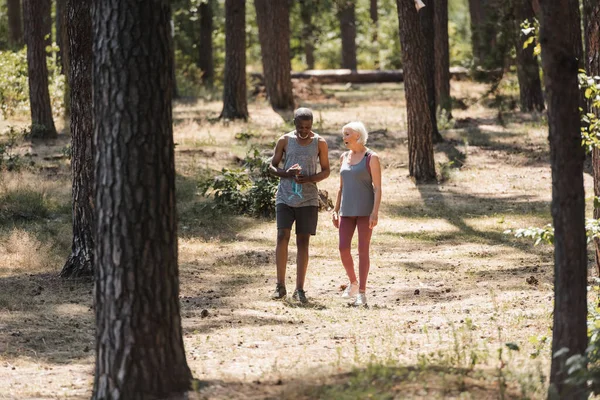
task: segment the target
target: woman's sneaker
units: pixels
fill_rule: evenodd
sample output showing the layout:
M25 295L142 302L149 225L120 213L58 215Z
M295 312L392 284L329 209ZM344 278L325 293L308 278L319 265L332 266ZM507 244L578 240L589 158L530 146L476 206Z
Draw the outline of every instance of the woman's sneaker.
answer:
M283 285L278 283L275 290L271 296L271 299L279 299L284 298L287 294L286 287Z
M365 307L367 306L367 302L366 295L365 293L358 293L354 302L349 304L355 307Z
M348 285L343 292L341 296L343 298L351 298L357 295L359 291L359 287L358 283L349 283Z

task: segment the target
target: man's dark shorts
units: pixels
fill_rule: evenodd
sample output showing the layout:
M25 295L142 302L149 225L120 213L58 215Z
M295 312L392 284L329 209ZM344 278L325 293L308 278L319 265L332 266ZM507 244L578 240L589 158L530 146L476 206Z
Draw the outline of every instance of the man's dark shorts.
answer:
M291 229L295 220L296 223L296 234L306 234L315 235L318 219L318 206L292 207L282 203L276 204L276 213L277 229Z

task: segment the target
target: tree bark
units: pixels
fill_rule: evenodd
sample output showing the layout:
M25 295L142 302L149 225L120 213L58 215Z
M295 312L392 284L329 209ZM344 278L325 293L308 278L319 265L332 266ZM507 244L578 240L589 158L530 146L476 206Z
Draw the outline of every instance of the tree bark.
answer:
M71 144L73 236L71 254L64 265L60 275L65 278L73 278L85 276L93 276L94 248L93 232L95 228L93 203L94 171L92 84L92 19L91 15L93 0L68 0L66 4L65 17L69 40L70 68L69 68L71 87L70 91L72 108L70 116Z
M59 66L61 74L65 74L65 71L63 59L63 53L64 47L68 46L68 39L66 39L66 31L65 27L66 23L66 0L56 0L55 16L56 42L58 48L57 57L57 63Z
M342 68L346 68L354 71L357 70L356 39L356 30L355 7L354 0L340 0L338 4L338 16L340 23L342 47Z
M540 0L541 14L540 42L542 49L542 63L547 96L552 175L552 213L555 232L554 245L554 290L555 294L553 324L552 355L564 347L568 349L567 355L553 357L550 375L551 390L557 390L560 399L572 399L587 398L581 389L568 386L563 382L566 377L564 365L567 358L575 354L583 354L587 346L587 329L586 325L587 309L587 261L584 213L585 206L583 180L584 149L581 145L577 74L579 63L573 38L580 29L574 13L566 12L572 4L570 0Z
M531 0L517 0L513 3L514 7L514 14L516 18L515 25L515 31L519 32L516 36L516 41L515 45L517 66L517 73L519 85L521 110L527 112L544 110L545 107L540 78L537 57L533 54L534 48L533 43L526 48L522 48L527 37L520 33L520 24L525 20L533 21L535 14L531 4Z
M290 42L289 2L284 0L271 1L267 0L255 0L255 5L259 36L266 89L272 108L276 111L288 113L294 110L294 102L290 74L291 70L290 51Z
M436 87L435 54L434 9L434 0L424 0L425 6L418 11L420 18L420 24L423 35L424 43L424 56L428 103L429 113L432 123L432 139L433 143L441 143L443 139L437 127Z
M192 377L186 361L183 343L179 299L179 282L177 260L177 227L175 191L174 145L172 130L172 39L170 33L170 1L109 0L94 2L93 25L94 132L96 191L95 200L97 228L95 233L96 307L96 361L93 399L131 399L166 398L188 391Z
M449 40L448 29L448 0L437 0L434 9L434 41L435 63L435 97L436 105L442 109L446 110L448 118L452 118L451 111L450 82Z
M312 21L313 10L316 6L316 2L313 0L300 0L300 11L301 19L303 24L302 29L302 38L307 68L308 69L314 69L315 65L314 50L315 50L314 39L314 34L315 28Z
M9 32L9 42L12 46L16 47L20 47L23 43L23 35L21 15L21 5L20 0L7 0L7 12L8 16Z
M247 120L248 116L247 99L246 62L245 12L245 0L226 0L225 5L226 20L225 23L225 33L226 37L225 49L226 53L225 58L223 109L219 117L229 119L242 119Z
M433 127L429 112L425 67L424 37L421 30L415 5L413 0L397 0L397 4L399 23L399 31L404 69L407 110L409 158L409 173L418 183L434 181L436 176L432 140Z
M213 23L213 7L214 5L212 0L208 0L207 2L202 2L199 7L200 19L200 39L198 65L203 72L202 80L208 87L212 86L214 79L213 45L212 41Z
M379 25L378 20L379 22L378 13L378 0L370 0L369 7L369 12L373 27L372 41L379 47L378 42L378 33ZM381 64L380 61L380 54L378 51L378 55L375 62L375 69L379 69Z
M31 131L31 136L38 138L52 138L57 136L52 114L48 84L48 73L44 40L45 25L44 24L44 15L49 14L50 0L23 0L23 7L25 34L27 49L29 92L31 117L32 122Z

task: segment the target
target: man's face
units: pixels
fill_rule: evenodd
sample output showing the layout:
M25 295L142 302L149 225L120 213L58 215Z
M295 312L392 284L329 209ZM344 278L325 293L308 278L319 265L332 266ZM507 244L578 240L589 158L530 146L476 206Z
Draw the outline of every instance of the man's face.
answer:
M313 122L311 121L313 120L308 120L296 119L295 122L295 126L297 134L303 137L305 137L309 135L311 131Z

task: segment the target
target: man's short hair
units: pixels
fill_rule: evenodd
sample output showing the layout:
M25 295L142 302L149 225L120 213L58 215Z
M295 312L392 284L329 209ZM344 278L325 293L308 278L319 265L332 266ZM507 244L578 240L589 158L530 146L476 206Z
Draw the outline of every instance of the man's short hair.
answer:
M303 107L296 109L294 113L294 120L308 120L312 121L313 119L313 114L312 112L309 108Z

